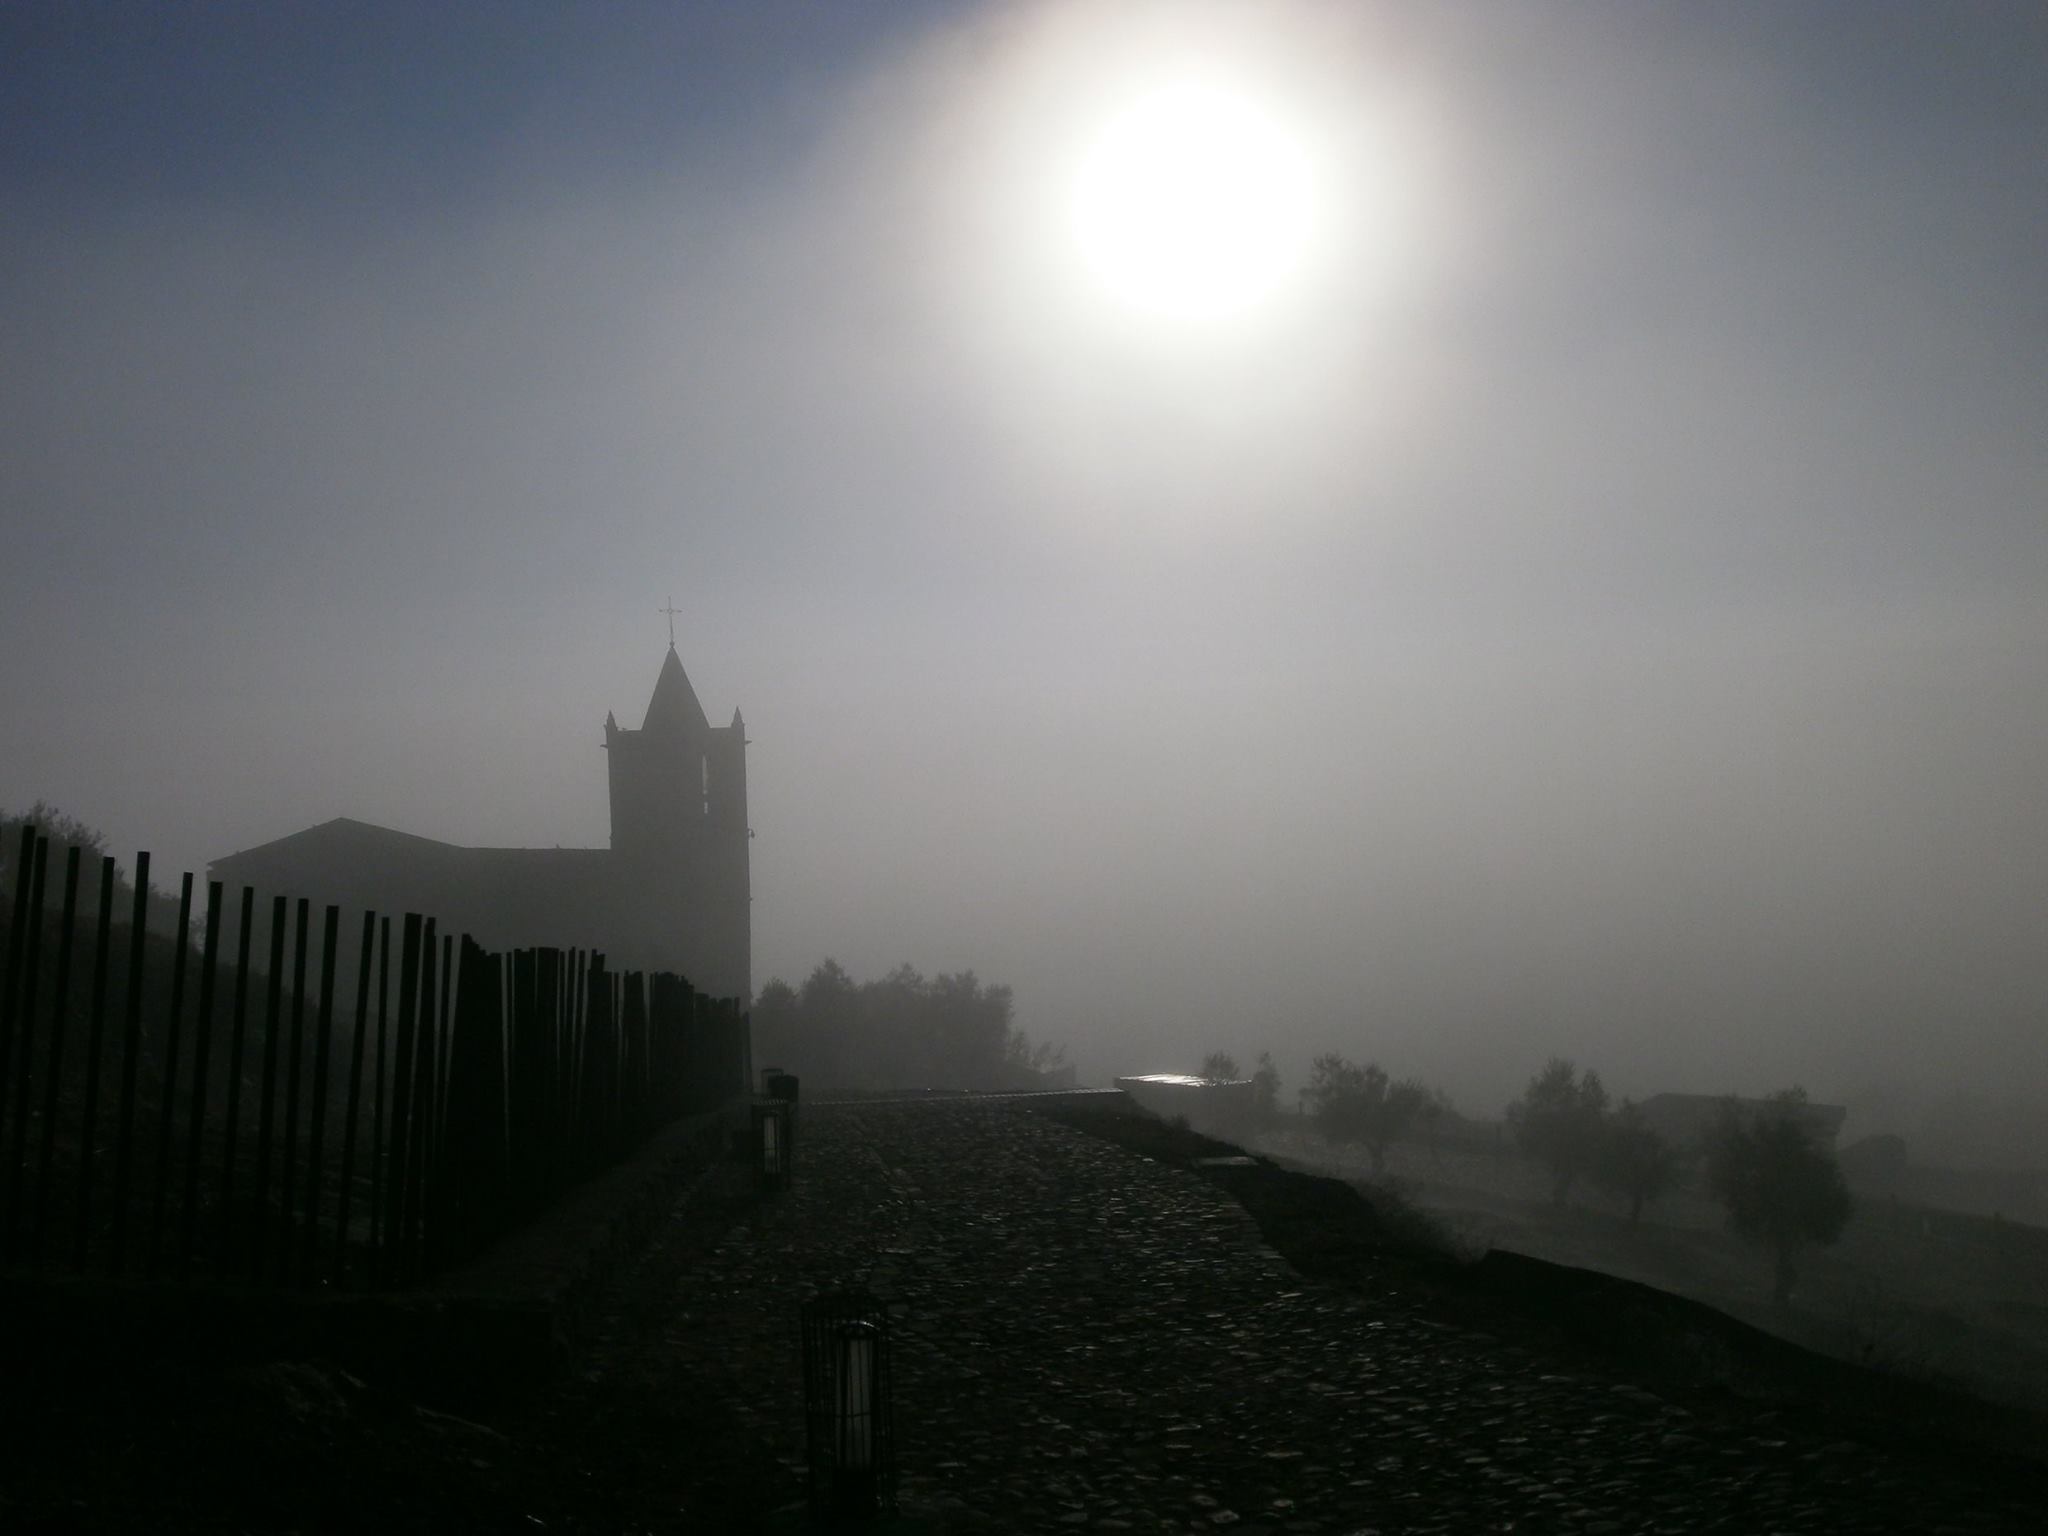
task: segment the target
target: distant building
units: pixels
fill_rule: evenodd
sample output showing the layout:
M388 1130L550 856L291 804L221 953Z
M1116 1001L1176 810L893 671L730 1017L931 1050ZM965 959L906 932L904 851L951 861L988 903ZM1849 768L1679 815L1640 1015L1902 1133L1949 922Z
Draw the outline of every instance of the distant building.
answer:
M1719 1125L1724 1105L1733 1104L1739 1116L1751 1119L1760 1112L1782 1112L1783 1106L1769 1100L1710 1095L1665 1093L1652 1096L1638 1106L1645 1122L1675 1147L1688 1148L1698 1145ZM1794 1107L1797 1116L1817 1145L1831 1150L1848 1111L1842 1106L1806 1103Z
M640 729L624 729L608 714L604 745L608 752L612 843L608 849L467 848L341 817L212 862L211 877L230 886L252 886L264 899L280 894L393 915L416 912L438 918L443 932L468 934L487 947L583 947L603 951L611 968L680 972L702 993L751 998L750 881L744 726L738 709L727 727L711 727L671 643Z

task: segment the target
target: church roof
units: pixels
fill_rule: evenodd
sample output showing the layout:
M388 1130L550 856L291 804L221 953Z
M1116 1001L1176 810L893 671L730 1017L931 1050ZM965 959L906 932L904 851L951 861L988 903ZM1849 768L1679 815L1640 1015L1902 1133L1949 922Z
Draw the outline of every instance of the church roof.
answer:
M283 851L319 851L377 849L422 855L457 851L455 845L342 816L209 862L211 868L218 869L249 857Z
M697 735L709 732L708 720L672 643L665 658L641 730L659 730Z
M350 867L362 867L365 860L379 867L396 863L413 869L471 867L481 862L499 866L515 864L560 867L610 858L608 849L469 847L416 835L343 816L208 862L211 870L232 876L243 867L270 863L282 856L317 869L323 860L352 861Z

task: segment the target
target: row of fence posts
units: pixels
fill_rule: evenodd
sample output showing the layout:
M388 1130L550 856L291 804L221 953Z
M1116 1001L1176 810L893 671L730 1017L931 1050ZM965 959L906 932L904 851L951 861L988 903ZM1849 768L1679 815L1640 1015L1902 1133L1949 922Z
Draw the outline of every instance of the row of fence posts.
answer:
M311 902L274 896L263 924L255 891L242 889L230 964L222 884L207 885L201 945L193 948L194 878L184 875L173 935L148 933L149 854L137 854L130 929L115 927L116 862L100 860L95 922L80 930L81 849L67 850L52 933L50 843L30 826L21 834L0 1001L0 1263L21 1267L284 1286L382 1287L409 1282L464 1258L681 1114L713 1108L746 1090L747 1022L736 1001L705 998L676 975L611 972L593 952L536 948L498 955L439 931L432 918L363 913L353 946L345 943L339 907L325 907L316 945ZM148 969L168 946L169 974L151 1010ZM118 1039L108 1051L115 990L119 991ZM336 1002L352 958L355 988Z

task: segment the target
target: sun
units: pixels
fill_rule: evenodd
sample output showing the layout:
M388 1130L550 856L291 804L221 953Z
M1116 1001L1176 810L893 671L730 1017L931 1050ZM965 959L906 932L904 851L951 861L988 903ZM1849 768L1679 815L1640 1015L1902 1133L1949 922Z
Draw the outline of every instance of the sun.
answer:
M1070 229L1084 272L1101 295L1133 314L1186 325L1227 320L1261 309L1282 295L1304 266L1316 227L1316 167L1306 142L1281 113L1249 94L1209 80L1188 79L1161 85L1107 117L1083 154L1071 188Z

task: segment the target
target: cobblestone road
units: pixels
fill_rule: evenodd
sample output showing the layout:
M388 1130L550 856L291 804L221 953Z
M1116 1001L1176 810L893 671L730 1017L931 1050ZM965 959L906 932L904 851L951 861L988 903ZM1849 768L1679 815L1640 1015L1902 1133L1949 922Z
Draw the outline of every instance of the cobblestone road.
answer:
M1406 1311L1403 1300L1307 1284L1261 1242L1249 1216L1198 1177L1010 1107L920 1104L806 1108L797 1185L678 1273L658 1346L621 1339L594 1369L661 1372L734 1400L742 1433L765 1440L779 1459L783 1485L760 1490L764 1508L801 1497L795 1310L804 1295L841 1282L864 1281L904 1306L896 1396L905 1509L967 1528L1026 1531L1261 1532L1967 1532L2042 1530L2041 1512L1990 1503L1970 1486L1849 1444L1805 1441L1765 1416L1744 1422L1697 1416L1638 1389L1566 1371L1501 1341L1436 1326Z

